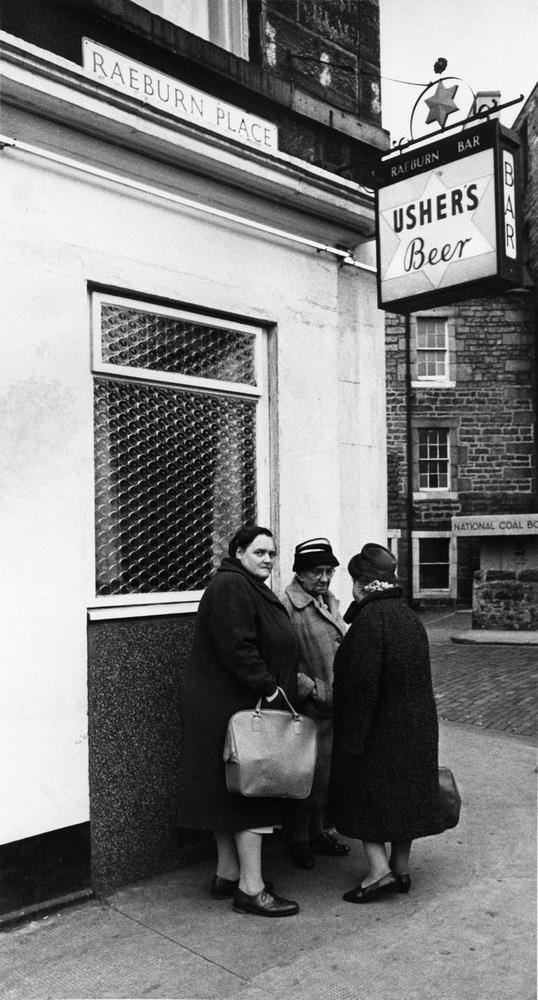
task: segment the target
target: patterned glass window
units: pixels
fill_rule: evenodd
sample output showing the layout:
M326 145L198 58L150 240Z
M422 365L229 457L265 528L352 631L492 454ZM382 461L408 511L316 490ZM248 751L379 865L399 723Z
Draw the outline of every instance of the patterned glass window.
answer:
M215 325L179 311L152 309L95 296L94 365L96 540L96 592L98 596L199 591L204 588L226 550L229 538L241 523L257 519L259 487L257 452L262 371L259 329L214 321Z
M431 380L446 380L448 376L448 332L446 319L426 317L417 317L416 350L416 374L418 379Z
M419 490L447 490L449 486L449 431L445 429L419 429L418 433L419 453L418 459L419 477Z
M102 360L114 365L250 384L255 384L255 363L252 334L245 334L238 330L219 327L170 315L160 315L146 310L103 302L101 309Z

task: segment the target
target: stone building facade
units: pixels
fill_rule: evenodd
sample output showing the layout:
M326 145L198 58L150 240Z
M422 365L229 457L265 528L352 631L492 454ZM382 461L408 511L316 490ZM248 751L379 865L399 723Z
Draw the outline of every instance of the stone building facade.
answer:
M401 578L413 600L472 603L473 575L481 568L524 571L538 566L538 536L521 534L494 540L476 534L459 538L452 532L452 518L467 515L513 515L536 512L538 503L536 445L537 409L536 292L537 242L536 205L538 186L536 89L513 125L521 136L525 176L524 231L528 280L525 288L508 293L491 293L452 306L421 311L406 316L386 315L388 478L389 529L400 536L398 543Z

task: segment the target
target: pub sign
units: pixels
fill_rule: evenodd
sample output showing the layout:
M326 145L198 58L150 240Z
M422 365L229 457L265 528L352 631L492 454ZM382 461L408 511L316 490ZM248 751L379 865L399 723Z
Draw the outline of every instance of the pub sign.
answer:
M520 145L516 134L503 128L497 120L488 120L436 141L431 141L399 155L386 157L378 166L376 189L378 290L379 308L406 313L421 308L428 308L480 295L486 290L505 290L523 283L522 227L519 215Z

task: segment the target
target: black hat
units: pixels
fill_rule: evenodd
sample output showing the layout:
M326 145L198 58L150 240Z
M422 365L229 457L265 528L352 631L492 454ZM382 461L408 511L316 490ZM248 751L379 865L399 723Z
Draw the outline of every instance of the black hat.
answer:
M327 538L316 538L310 539L296 546L294 557L293 570L298 571L307 570L320 565L328 565L334 567L338 566L339 562L336 558L332 550L331 544Z
M353 579L370 582L374 580L389 582L396 582L395 572L397 563L396 559L389 549L377 543L368 543L363 546L361 552L353 556L348 565L348 570Z

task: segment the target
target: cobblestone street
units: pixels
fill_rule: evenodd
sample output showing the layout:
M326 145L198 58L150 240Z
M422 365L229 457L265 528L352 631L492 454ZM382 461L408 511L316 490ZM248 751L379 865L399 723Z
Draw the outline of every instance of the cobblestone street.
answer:
M452 613L440 611L420 613L429 633L434 686L440 719L472 725L521 737L530 742L536 742L536 697L538 673L538 646L470 644L454 643L450 637L460 630L470 628L470 612L461 611Z

